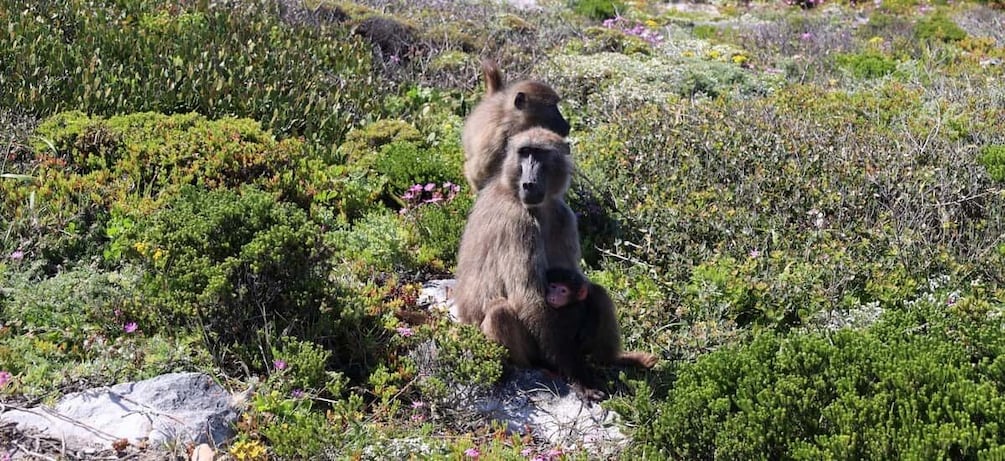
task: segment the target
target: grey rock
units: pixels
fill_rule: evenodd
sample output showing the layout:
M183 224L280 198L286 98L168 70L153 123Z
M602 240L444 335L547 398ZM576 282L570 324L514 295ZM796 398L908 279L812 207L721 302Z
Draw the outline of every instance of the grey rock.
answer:
M0 423L16 423L19 430L40 432L44 435L63 440L71 450L108 449L115 440L125 439L134 444L144 441L154 446L175 445L188 442L218 444L233 436L233 424L239 415L230 393L217 384L207 375L199 373L172 373L146 380L93 389L66 395L52 408L42 406L21 410L11 410L0 414Z

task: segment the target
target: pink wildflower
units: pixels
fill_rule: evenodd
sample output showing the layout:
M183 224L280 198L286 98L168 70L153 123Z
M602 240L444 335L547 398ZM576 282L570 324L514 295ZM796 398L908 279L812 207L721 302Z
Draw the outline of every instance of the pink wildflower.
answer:
M1 371L0 372L0 387L2 387L8 383L12 378L12 374L9 372L5 370Z
M413 335L414 334L412 329L408 327L397 327L396 330L398 334L404 337L409 337Z
M24 254L23 250L19 249L12 252L9 256L11 260L18 261L22 260L24 258Z
M474 459L478 459L480 456L480 452L477 448L473 447L472 448L468 448L464 453L467 457Z
M123 331L128 334L134 333L137 330L138 326L136 322L127 322L123 327Z
M278 370L282 370L286 369L287 365L287 364L284 360L280 359L275 359L273 362L274 367Z

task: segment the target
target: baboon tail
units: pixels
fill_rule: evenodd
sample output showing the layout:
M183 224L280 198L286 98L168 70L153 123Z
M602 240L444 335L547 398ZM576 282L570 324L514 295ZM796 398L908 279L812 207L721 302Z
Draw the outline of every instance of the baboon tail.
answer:
M482 70L485 78L486 86L486 95L491 95L501 90L503 87L504 82L499 68L495 61L488 59L482 60Z

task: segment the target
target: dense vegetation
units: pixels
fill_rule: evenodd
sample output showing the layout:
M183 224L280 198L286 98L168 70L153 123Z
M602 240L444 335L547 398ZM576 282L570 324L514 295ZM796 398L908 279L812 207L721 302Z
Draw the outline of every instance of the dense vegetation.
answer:
M498 57L509 76L534 75L562 93L579 171L569 199L579 216L588 274L616 297L627 347L660 353L663 363L650 373L608 374L619 391L607 404L622 414L634 437L623 456L653 459L995 459L1005 455L1005 18L1001 2L721 2L671 5L654 1L542 1L536 10L479 2L112 0L53 2L0 0L0 397L13 401L46 400L79 388L183 370L204 370L239 390L262 378L230 452L235 459L339 457L399 459L411 452L430 457L549 458L559 453L533 439L506 435L460 405L457 382L474 392L500 379L504 353L474 330L442 320L415 329L397 321L392 312L415 307L421 281L449 276L471 197L461 174L460 126L479 94L478 56ZM423 352L431 340L439 349L435 358Z

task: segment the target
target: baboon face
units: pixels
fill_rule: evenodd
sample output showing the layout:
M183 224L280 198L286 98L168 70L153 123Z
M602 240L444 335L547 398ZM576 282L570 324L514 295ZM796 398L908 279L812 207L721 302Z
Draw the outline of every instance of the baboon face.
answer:
M507 159L506 171L511 185L524 205L530 207L542 204L546 198L563 195L568 187L571 168L568 145L561 136L543 128L532 128L514 136Z
M563 138L569 135L571 126L561 113L558 106L560 99L557 93L548 86L538 82L530 81L524 81L514 85L513 93L514 97L513 104L526 118L521 125L525 127L537 126L548 128Z
M549 306L553 308L562 308L574 303L584 301L588 295L587 281L575 271L569 269L559 268L550 268L546 273L546 280L549 282L546 290L546 301Z

